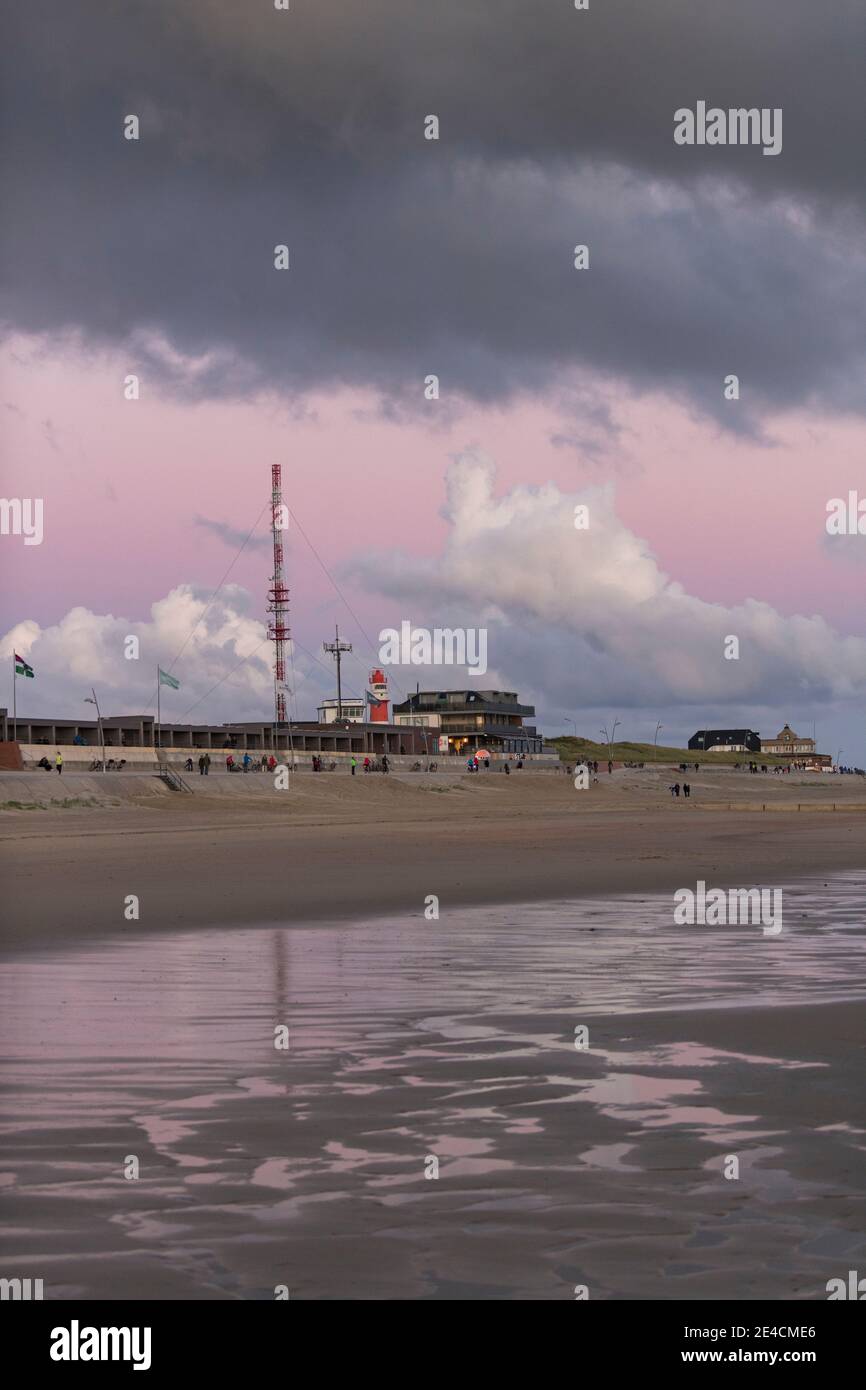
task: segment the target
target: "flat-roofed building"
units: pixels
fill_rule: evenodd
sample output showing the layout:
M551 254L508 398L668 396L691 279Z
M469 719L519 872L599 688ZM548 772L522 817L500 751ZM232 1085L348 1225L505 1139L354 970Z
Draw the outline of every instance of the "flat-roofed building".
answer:
M331 724L339 720L358 723L367 722L366 700L356 697L345 697L340 702L335 698L325 698L317 709L320 724Z
M281 724L276 734L272 721L233 722L219 725L163 722L157 729L153 714L108 717L101 720L106 751L113 757L118 749L129 764L148 764L164 753L233 752L277 752L411 755L417 756L429 751L421 731L389 723L345 725L304 721ZM5 708L0 708L0 740L18 742L27 759L41 756L45 747L92 749L97 756L100 749L100 734L97 720L19 717L14 721Z
M519 703L517 693L489 690L460 690L456 691L420 691L393 706L394 721L397 725L418 727L429 730L431 738L436 737L439 752L457 755L483 749L500 754L539 755L548 752L557 756L555 748L546 749L543 738L534 726L524 724L524 720L535 715L535 707Z

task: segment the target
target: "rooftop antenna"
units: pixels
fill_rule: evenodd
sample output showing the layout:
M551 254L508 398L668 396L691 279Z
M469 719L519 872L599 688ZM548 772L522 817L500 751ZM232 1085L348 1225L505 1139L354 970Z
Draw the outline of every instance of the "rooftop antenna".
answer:
M290 638L290 630L288 625L289 591L285 584L282 533L286 529L288 513L282 502L281 481L281 464L273 464L272 469L272 504L273 572L268 598L268 611L271 616L267 634L274 644L275 744L278 739L280 725L287 721L285 653L286 643Z
M337 675L337 721L342 722L341 666L341 660L342 654L352 652L352 645L341 641L337 624L335 626L335 642L323 642L323 650L331 654L336 659Z

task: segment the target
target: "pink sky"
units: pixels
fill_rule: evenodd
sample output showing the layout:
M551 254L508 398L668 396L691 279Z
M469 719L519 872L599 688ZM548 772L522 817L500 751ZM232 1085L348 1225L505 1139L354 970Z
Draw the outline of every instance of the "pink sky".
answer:
M392 423L378 416L373 399L355 391L311 398L298 419L276 402L192 404L168 400L145 380L139 402L122 399L127 362L69 352L48 357L21 339L8 345L2 357L5 494L45 498L45 541L40 547L8 546L3 626L27 617L51 624L75 604L133 618L146 617L152 601L183 581L215 586L232 557L232 549L192 521L197 513L247 532L268 496L270 463L282 461L287 497L326 563L334 570L356 550L397 547L419 555L438 552L445 538L443 475L452 453L474 444L496 459L500 489L552 480L568 492L590 483L613 482L618 514L631 530L647 539L664 569L691 593L710 602L733 603L748 597L764 599L784 613L821 614L843 633L862 628L863 565L835 558L823 541L826 502L855 488L866 495L866 427L858 421L792 415L770 422L771 447L733 436L658 396L636 400L610 391L606 399L622 434L598 460L550 443L550 435L581 433L553 399L451 413L447 400L427 404L413 422ZM293 620L302 639L317 640L333 613L333 593L304 545L297 545L292 558ZM242 556L231 575L264 603L268 553L256 549ZM364 612L377 613L361 595L353 595Z

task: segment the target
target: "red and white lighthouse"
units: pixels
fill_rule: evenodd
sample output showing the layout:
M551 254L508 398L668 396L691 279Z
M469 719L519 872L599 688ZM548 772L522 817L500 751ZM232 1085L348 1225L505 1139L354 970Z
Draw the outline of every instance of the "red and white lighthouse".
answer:
M366 694L369 712L369 722L377 723L388 723L388 689L386 676L380 668L374 668L369 674Z

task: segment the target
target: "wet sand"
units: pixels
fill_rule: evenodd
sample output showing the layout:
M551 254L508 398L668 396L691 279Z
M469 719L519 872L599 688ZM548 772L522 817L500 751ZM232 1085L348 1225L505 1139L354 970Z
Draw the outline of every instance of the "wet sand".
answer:
M579 1283L600 1299L824 1299L826 1280L864 1266L863 1181L866 1120L861 1082L866 1032L862 876L845 876L826 888L821 880L786 889L786 931L772 939L751 928L671 928L669 899L597 899L454 911L435 922L414 916L293 928L262 921L255 931L224 929L105 937L94 946L18 955L3 972L4 1134L7 1225L3 1274L45 1278L47 1297L271 1299L283 1283L294 1298L572 1298ZM289 1027L289 1049L274 1048L274 1028ZM740 1159L737 1181L722 1174L729 1155ZM577 1026L589 1027L588 1048L573 1046ZM136 1181L122 1176L131 1155L141 1163Z
M862 1175L866 1128L862 1097L865 885L845 872L863 865L866 816L825 809L834 788L708 775L697 790L705 798L774 796L777 813L719 811L669 800L662 772L608 783L584 800L565 777L401 781L300 780L289 802L255 794L232 778L184 800L141 778L116 803L0 813L0 865L8 898L2 926L4 1277L44 1278L47 1298L270 1298L281 1284L296 1298L572 1298L579 1283L595 1298L823 1298L826 1280L865 1266ZM671 892L700 878L715 886L786 885L785 931L671 929ZM740 1157L740 1179L722 1176L726 1154ZM274 1028L289 1027L289 1051L274 1049ZM589 1026L589 1049L574 1048L575 1026ZM439 897L439 920L424 919L428 895ZM139 919L124 918L128 894L139 898ZM123 1177L131 1156L141 1165L137 1180ZM814 810L785 811L802 796Z

